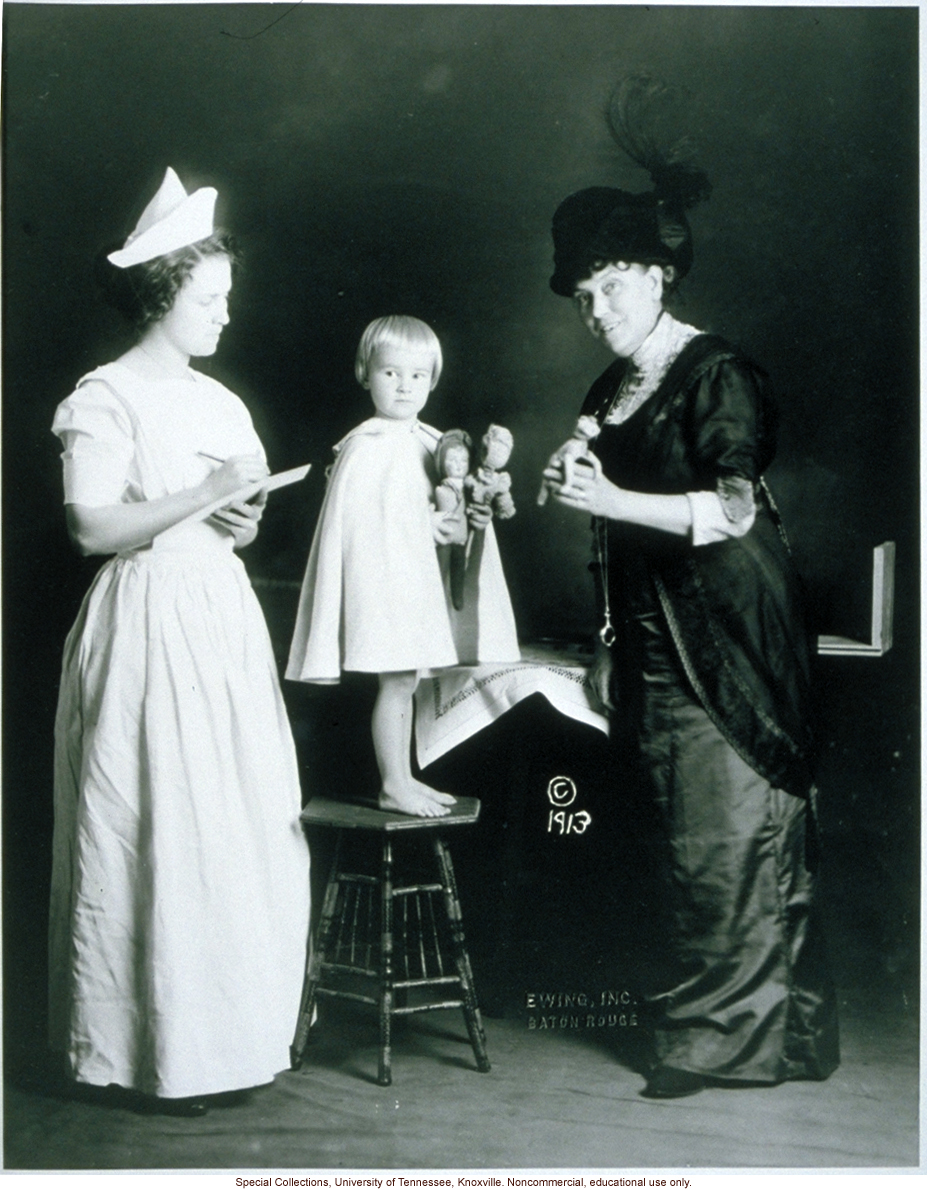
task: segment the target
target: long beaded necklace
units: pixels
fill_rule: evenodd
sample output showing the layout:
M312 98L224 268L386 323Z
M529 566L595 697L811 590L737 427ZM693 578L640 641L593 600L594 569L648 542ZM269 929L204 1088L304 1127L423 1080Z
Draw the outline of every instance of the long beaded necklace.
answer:
M670 367L685 346L700 333L696 328L680 322L664 311L651 334L663 333L659 353L651 351L648 357L650 361L646 371L642 371L640 363L631 358L622 381L603 418L604 424L618 425L628 420L656 391L668 372ZM617 635L611 620L608 575L608 527L606 518L594 518L594 538L597 558L602 578L604 605L604 623L598 634L601 641L607 646L613 644Z
M608 531L607 518L596 516L593 520L594 528L594 539L603 592L604 612L604 622L598 634L600 640L606 647L610 647L616 639L616 633L611 620L610 607L608 565Z

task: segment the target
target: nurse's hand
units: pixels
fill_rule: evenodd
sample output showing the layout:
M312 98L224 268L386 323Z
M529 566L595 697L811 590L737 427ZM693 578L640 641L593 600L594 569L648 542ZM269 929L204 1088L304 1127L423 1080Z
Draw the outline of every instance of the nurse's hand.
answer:
M570 471L565 472L564 468L550 464L544 473L544 479L549 482L551 494L558 503L595 516L616 520L622 520L622 499L624 491L605 477L599 460L594 454L575 460Z
M210 502L233 494L249 484L259 482L270 474L265 460L258 454L231 456L211 473L203 483L203 487L209 494Z
M240 549L252 543L258 533L258 526L267 502L267 492L262 490L254 500L245 502L235 502L219 510L208 518L209 522L234 536L234 549Z

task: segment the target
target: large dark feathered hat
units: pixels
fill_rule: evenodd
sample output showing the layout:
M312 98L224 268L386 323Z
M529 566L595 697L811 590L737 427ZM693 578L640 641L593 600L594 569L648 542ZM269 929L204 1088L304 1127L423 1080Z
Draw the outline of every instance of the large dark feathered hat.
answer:
M612 137L627 156L647 170L654 184L653 191L637 194L610 187L591 187L568 196L555 211L552 227L555 271L549 283L555 293L571 297L577 283L608 262L620 261L671 266L675 269L674 284L688 272L693 260L692 236L685 212L710 195L711 187L706 175L687 160L692 148L688 139L677 139L669 150L662 149L652 123L656 103L668 93L665 85L641 75L625 79L614 91L606 116Z

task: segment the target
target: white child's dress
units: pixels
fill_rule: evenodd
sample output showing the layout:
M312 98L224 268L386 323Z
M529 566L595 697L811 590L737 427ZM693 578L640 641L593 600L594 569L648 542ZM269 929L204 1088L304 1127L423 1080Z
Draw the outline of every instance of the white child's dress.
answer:
M520 657L514 619L491 524L483 534L481 578L474 571L466 631L452 621L452 609L434 541L431 516L434 487L433 455L440 433L418 421L373 417L357 426L335 448L336 455L306 568L286 678L308 682L338 682L342 670L376 673L420 671L482 661L509 661Z
M149 545L112 557L98 573L66 643L56 726L55 815L50 936L50 1041L67 1055L74 1078L97 1085L114 1083L164 1097L196 1096L267 1083L287 1064L305 964L309 909L308 850L299 822L301 799L294 748L263 615L229 534L203 522L168 530ZM198 372L190 380L151 382L115 362L88 374L57 410L53 430L64 442L65 501L90 506L147 500L195 486L215 467L197 452L223 457L262 450L243 403L223 386Z

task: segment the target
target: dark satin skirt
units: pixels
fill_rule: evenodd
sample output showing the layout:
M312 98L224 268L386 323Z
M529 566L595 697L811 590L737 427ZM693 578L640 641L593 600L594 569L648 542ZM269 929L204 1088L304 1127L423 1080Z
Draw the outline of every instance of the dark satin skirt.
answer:
M812 905L812 875L808 868L806 840L808 803L767 783L734 751L699 704L684 675L660 613L651 607L635 616L630 626L637 663L635 721L642 793L657 827L651 849L657 877L655 886L669 943L657 982L648 997L653 1020L656 1063L732 1082L776 1083L789 1079L825 1079L839 1063L836 1006Z

